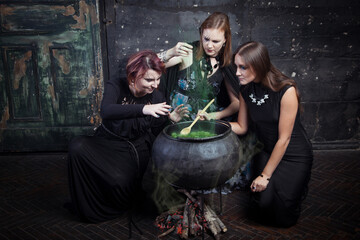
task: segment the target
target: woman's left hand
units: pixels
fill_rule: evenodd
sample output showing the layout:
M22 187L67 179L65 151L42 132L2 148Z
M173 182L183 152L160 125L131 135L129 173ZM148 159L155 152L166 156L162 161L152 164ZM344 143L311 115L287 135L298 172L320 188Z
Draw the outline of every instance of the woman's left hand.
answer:
M269 178L265 177L258 176L252 183L250 187L252 192L261 192L265 190L266 189L269 182Z
M174 122L178 122L184 117L189 117L188 114L189 112L187 107L184 107L184 104L181 104L175 108L174 111L171 112L169 116L172 121Z

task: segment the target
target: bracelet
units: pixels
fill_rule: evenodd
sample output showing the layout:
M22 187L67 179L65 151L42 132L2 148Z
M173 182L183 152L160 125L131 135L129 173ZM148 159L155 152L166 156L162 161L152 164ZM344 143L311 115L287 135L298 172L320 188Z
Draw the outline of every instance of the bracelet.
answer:
M159 52L159 57L162 62L165 63L169 60L167 58L166 60L166 55L167 51L168 50L164 51L160 53Z
M260 176L260 177L264 177L261 173ZM270 178L265 179L269 181L270 181Z

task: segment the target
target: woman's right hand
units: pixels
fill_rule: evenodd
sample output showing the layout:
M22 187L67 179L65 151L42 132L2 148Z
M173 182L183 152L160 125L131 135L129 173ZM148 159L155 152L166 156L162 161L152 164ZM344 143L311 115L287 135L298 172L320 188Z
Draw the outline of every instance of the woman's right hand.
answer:
M158 54L158 57L165 63L165 67L168 68L176 65L185 61L185 59L191 58L192 61L192 45L189 44L184 42L178 42L174 47L167 50Z
M160 116L158 115L168 115L169 112L171 108L171 106L166 104L166 102L161 103L155 104L145 105L142 111L144 115L150 115L154 117L159 118Z
M171 58L177 56L185 57L189 56L192 52L193 51L192 48L193 48L192 45L189 44L185 42L178 42L174 47L168 50L170 56L168 57Z
M202 110L199 110L197 116L200 116L199 120L211 120L215 119L216 121L217 117L217 113L216 112L212 112L208 113L208 112L201 113Z

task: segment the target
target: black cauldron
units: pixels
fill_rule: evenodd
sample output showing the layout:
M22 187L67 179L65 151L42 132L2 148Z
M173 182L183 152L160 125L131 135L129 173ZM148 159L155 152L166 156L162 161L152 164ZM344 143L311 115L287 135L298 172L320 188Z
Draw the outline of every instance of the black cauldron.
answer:
M242 153L240 142L237 135L232 131L229 123L222 121L199 121L192 127L192 131L214 131L216 136L201 138L174 138L170 135L174 132L179 132L185 127L189 126L192 122L183 122L167 126L157 137L153 145L152 156L155 167L168 183L176 187L193 190L208 189L216 187L224 183L235 174L241 163Z

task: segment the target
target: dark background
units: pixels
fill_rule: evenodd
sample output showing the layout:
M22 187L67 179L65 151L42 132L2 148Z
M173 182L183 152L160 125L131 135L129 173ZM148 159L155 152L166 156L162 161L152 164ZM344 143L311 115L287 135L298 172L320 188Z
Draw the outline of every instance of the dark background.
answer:
M298 82L303 110L302 120L315 149L359 149L360 83L359 69L360 57L360 2L356 0L339 1L335 0L295 0L256 1L236 0L106 0L20 0L0 1L0 152L66 151L69 139L80 134L90 134L101 121L99 114L104 84L108 79L125 77L125 66L129 55L143 49L151 49L158 52L172 47L179 41L193 41L199 39L198 27L212 12L219 11L226 13L230 19L232 34L232 46L235 50L240 44L250 40L260 41L268 47L274 65Z
M358 12L360 5L360 1L337 1L333 0L307 1L286 0L266 1L241 1L235 0L211 1L178 1L174 0L166 1L155 0L153 1L107 1L104 5L104 19L111 22L104 27L108 53L103 59L107 61L108 71L104 76L113 77L124 76L124 69L127 57L132 53L141 49L151 49L159 51L172 47L179 41L191 41L199 39L198 28L203 20L212 12L219 11L226 13L230 17L232 36L232 46L234 51L241 43L251 40L260 41L268 47L273 63L286 74L294 78L298 84L301 92L301 99L304 110L302 120L315 148L359 148L360 77L359 72L360 46L360 16Z

